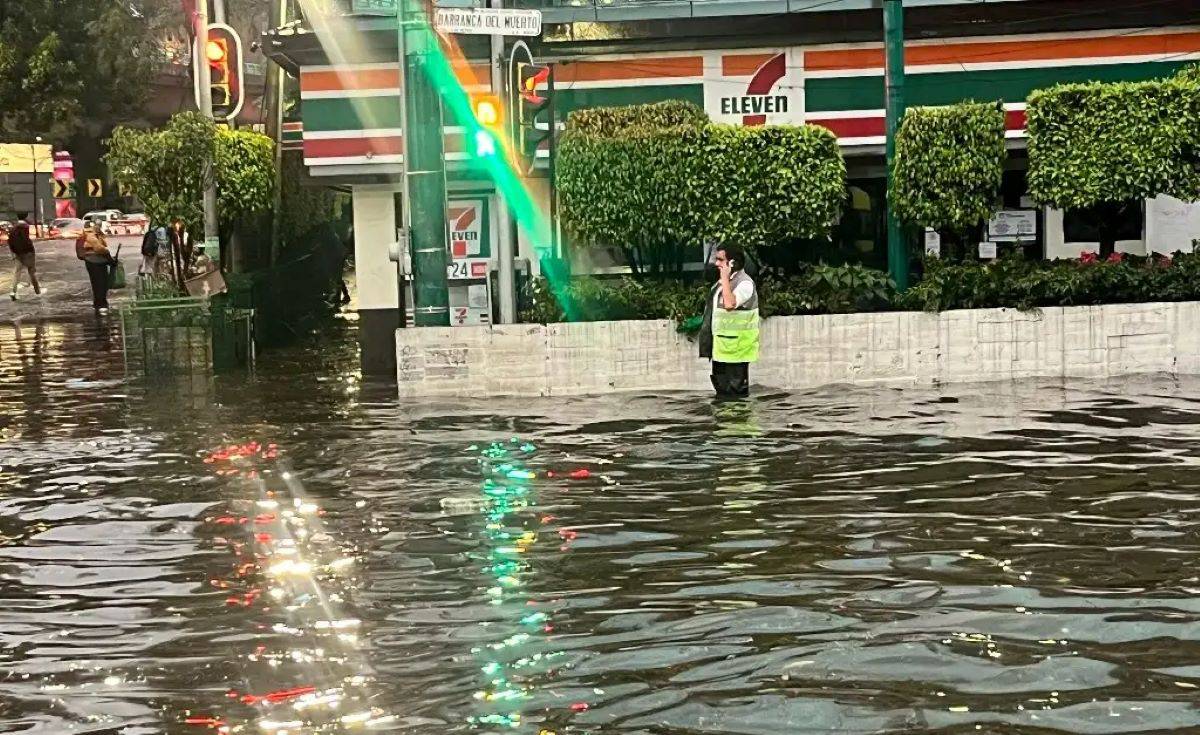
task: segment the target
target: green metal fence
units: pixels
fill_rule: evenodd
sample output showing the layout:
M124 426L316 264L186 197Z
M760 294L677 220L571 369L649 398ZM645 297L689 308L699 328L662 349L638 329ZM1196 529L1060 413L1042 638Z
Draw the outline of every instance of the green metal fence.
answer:
M221 300L185 297L143 298L119 308L124 355L127 373L148 375L193 375L233 369L246 369L252 367L255 359L255 315L253 310L230 307Z

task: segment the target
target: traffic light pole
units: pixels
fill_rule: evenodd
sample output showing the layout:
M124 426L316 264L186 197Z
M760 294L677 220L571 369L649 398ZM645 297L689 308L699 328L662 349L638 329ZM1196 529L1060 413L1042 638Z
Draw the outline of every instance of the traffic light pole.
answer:
M416 326L450 326L450 318L448 302L446 192L443 149L444 144L441 102L431 76L433 55L437 53L436 40L430 25L431 4L424 0L400 0L399 29L403 76L405 200L403 204L409 223L409 242L412 249L414 320Z
M503 194L497 189L496 201L498 244L498 281L500 316L500 324L511 324L516 322L516 292L514 268L515 253L511 212ZM512 91L505 89L504 54L504 37L500 35L490 35L491 70L491 93L507 100ZM490 7L498 9L503 8L503 0L490 0Z
M895 154L895 136L905 112L905 97L904 18L903 0L885 0L884 7L886 98L886 158L888 191L892 191ZM904 230L891 205L887 203L887 238L888 270L898 289L903 291L908 287L909 273L908 251Z
M272 202L272 212L270 265L275 265L280 253L281 218L282 142L283 103L285 75L278 63L268 62L265 108L268 114L266 123L268 136L274 141L274 160L275 166ZM281 28L287 21L287 0L271 0L271 11L270 28Z
M210 120L213 120L210 72L206 55L209 22L208 15L207 0L200 0L196 5L194 28L196 42L193 52L194 72L197 76L199 96L199 112ZM203 172L205 182L203 198L204 222L204 240L206 245L210 238L219 238L218 218L214 160L207 163L207 170ZM180 274L180 278L186 278L186 274Z

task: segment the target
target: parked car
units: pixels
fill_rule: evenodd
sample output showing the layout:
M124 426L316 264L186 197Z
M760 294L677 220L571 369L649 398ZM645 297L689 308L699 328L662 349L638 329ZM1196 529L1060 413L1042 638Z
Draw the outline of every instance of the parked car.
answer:
M61 218L52 221L49 226L48 236L53 239L69 239L73 240L79 237L83 232L85 223L83 219L75 218Z
M91 222L103 233L108 233L109 229L107 225L110 220L123 219L125 215L120 210L114 209L107 209L105 210L94 210L87 213L82 217L84 222Z

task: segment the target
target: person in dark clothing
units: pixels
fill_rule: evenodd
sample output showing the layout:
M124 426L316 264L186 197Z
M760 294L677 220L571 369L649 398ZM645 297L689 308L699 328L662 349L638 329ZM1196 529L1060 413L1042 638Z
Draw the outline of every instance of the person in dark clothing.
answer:
M20 213L18 222L14 225L9 233L9 247L15 259L11 299L16 301L18 297L18 287L21 279L22 271L27 271L35 294L41 294L41 289L36 274L36 255L32 239L30 235L30 227L26 220L28 213Z
M82 255L89 278L93 297L93 307L98 314L107 313L109 306L107 299L107 295L109 284L109 271L116 262L108 249L103 235L96 230L91 223L88 223L81 238L83 242L82 247Z

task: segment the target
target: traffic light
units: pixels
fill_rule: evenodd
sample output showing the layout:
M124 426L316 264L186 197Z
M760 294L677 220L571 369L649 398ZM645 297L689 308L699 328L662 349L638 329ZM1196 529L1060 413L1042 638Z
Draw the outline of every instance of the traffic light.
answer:
M475 158L483 158L496 155L500 149L500 135L503 124L500 99L495 95L485 94L471 96L471 104L472 112L479 126L475 131L472 143L472 152Z
M528 170L532 171L539 146L554 134L552 95L553 91L552 69L548 66L529 63L518 63L516 84L518 115L517 137L519 151L526 160Z
M229 25L215 23L208 26L208 40L202 55L204 63L208 63L213 115L216 120L228 120L236 117L241 110L244 102L243 76L244 72L243 53L240 37ZM199 105L198 73L197 76L197 105Z

